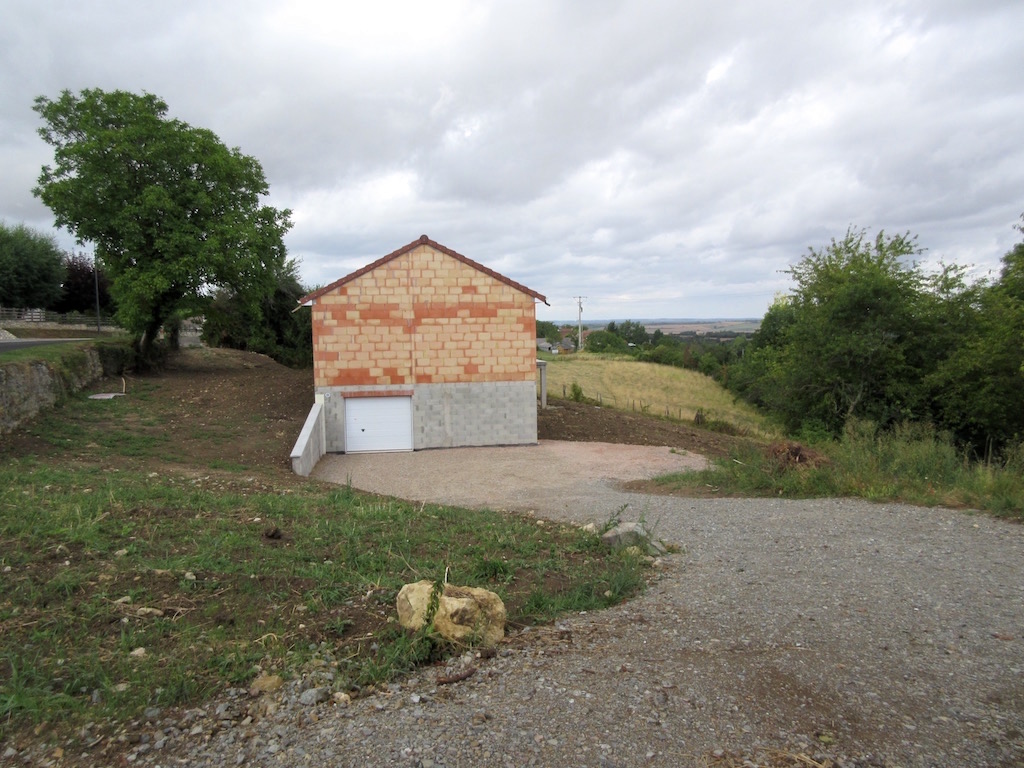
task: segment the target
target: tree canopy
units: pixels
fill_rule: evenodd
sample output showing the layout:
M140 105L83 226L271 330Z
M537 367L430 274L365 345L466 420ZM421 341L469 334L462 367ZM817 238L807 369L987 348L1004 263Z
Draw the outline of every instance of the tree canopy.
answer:
M536 320L536 337L544 339L553 344L557 344L561 339L561 334L557 325L551 321Z
M20 308L49 308L60 299L65 271L62 252L52 236L37 232L21 224L12 227L0 222L0 306Z
M598 353L614 352L623 353L628 352L629 347L625 339L613 332L608 330L597 330L590 333L586 338L585 347L587 351Z
M225 289L218 291L207 310L202 335L203 341L209 345L236 348L265 354L284 364L294 367L312 367L313 361L311 312L307 311L294 311L298 299L310 292L299 283L297 264L289 259L274 276L274 287L272 292L250 297Z
M951 430L964 442L989 455L993 450L1024 437L1024 326L1024 243L1019 243L1004 256L1000 278L994 284L983 286L972 295L973 300L968 309L969 321L963 324L956 345L929 378L936 420Z
M77 95L65 89L56 101L40 96L33 107L45 123L38 134L54 148L55 164L44 166L34 192L54 213L57 224L70 230L81 243L91 242L110 281L120 323L135 335L145 358L162 327L203 312L217 286L244 296L264 296L274 291L275 280L287 258L282 236L290 226L289 213L260 203L269 189L259 162L236 148L228 149L213 132L167 117L168 105L154 95L86 88ZM252 301L253 311L259 313L259 301Z
M778 299L768 311L741 361L732 367L729 386L748 400L780 416L790 432L839 435L852 419L868 421L881 428L909 422L928 422L955 435L963 444L987 453L1012 443L1024 433L1024 344L1024 243L1004 255L1001 277L995 284L966 284L963 267L947 266L928 273L912 259L922 252L910 235L867 237L865 231L849 229L844 237L809 253L789 270L796 284L791 295Z
M631 344L637 347L641 346L650 342L651 338L643 324L628 319L618 324L613 321L609 322L605 329L609 333L614 334L626 342L627 345Z
M833 240L826 249L812 249L805 258L789 270L796 284L792 299L794 321L787 331L782 366L785 394L777 406L784 410L791 425L813 419L830 431L839 430L851 415L886 422L912 416L917 405L914 391L907 386L916 354L914 349L924 329L920 327L924 275L908 260L922 252L910 235L886 236L882 231L871 241L863 231L849 230L841 240Z

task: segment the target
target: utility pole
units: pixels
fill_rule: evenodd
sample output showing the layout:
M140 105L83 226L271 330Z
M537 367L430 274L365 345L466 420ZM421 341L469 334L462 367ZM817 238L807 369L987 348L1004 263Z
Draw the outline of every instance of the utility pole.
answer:
M578 327L577 348L577 352L583 351L582 321L582 300L588 297L583 296L579 296L574 298L577 300L578 306Z
M97 335L101 334L100 309L100 302L98 282L98 263L96 254L94 252L94 263L93 267L94 277L94 283L95 299L97 323Z

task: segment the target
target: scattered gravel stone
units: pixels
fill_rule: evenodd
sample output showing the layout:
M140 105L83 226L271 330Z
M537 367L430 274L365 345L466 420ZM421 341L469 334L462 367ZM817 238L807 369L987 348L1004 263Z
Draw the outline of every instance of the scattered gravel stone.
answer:
M259 675L253 682L250 688L250 693L255 696L261 693L271 692L279 689L284 685L284 681L282 677L278 675Z
M308 689L301 694L299 698L299 703L305 706L310 706L318 704L328 700L331 696L330 692L327 688L321 687L317 687Z

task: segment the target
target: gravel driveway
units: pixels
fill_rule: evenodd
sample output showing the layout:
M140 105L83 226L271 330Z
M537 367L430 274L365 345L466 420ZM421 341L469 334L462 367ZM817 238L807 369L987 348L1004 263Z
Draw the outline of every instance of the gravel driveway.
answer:
M471 449L325 457L315 473L318 478L402 497L536 512L540 516L581 523L602 522L624 506L623 519L646 518L660 538L683 547L663 563L651 588L640 598L605 612L572 616L555 626L518 634L495 658L455 660L479 669L464 682L441 687L434 669L346 707L303 708L296 690L246 738L221 734L189 755L193 764L481 766L595 766L774 765L1024 766L1024 526L961 512L844 500L689 499L625 493L616 482L702 464L703 459L662 449L574 443L544 443L536 447Z

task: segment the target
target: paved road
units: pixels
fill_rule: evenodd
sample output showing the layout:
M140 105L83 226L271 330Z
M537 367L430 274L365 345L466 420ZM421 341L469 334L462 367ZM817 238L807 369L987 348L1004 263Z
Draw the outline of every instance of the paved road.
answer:
M87 338L66 338L64 339L18 339L10 340L0 339L0 353L37 346L78 342L91 340Z

